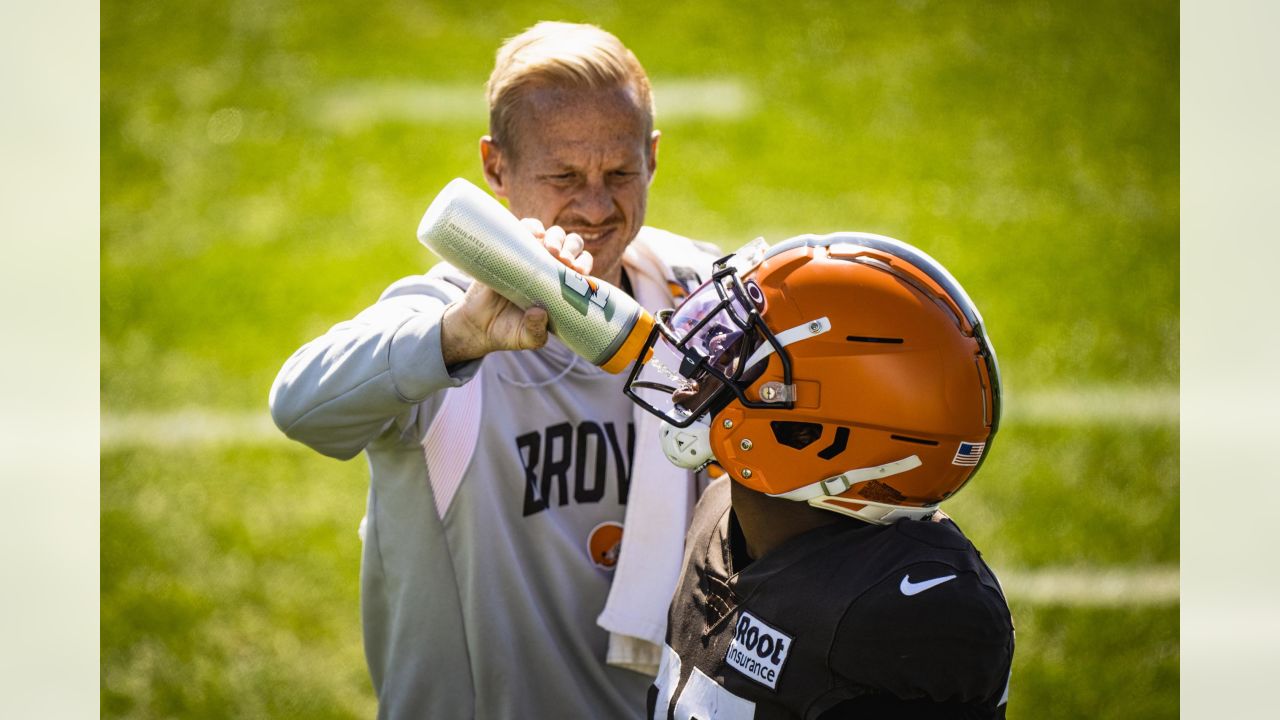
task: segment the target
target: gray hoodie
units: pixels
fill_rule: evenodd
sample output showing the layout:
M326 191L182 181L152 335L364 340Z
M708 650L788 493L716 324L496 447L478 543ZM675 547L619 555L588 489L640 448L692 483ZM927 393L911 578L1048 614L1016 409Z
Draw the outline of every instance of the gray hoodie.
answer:
M285 363L271 391L272 418L287 435L327 455L346 460L366 450L371 473L361 578L365 651L382 718L642 717L651 678L604 663L608 634L595 623L608 595L619 546L635 442L657 443L656 437L636 439L631 402L621 393L626 374L610 375L577 357L553 336L539 351L501 352L446 370L441 354L439 321L446 305L459 299L470 279L442 262L426 275L400 279L371 307L302 347ZM645 227L639 239L671 250L662 257L698 257L698 269L678 267L664 279L689 292L713 257L702 245Z

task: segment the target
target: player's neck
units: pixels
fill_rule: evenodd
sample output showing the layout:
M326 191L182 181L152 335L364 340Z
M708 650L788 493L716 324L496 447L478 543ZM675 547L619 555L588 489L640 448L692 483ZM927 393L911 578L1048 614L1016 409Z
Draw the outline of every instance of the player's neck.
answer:
M747 553L753 559L758 559L793 537L822 526L847 520L843 516L811 507L805 503L770 497L732 481L731 486L731 503L739 526L746 542Z

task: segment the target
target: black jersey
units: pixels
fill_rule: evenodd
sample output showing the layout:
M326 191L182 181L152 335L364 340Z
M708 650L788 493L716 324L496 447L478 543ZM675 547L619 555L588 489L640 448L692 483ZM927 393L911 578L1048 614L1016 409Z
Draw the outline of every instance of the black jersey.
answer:
M894 717L1003 718L1014 645L1011 617L1001 587L972 544L952 521L903 520L886 527L853 520L823 526L791 539L738 570L746 553L730 509L728 479L709 486L698 506L688 536L684 572L672 604L661 668L647 700L651 717L706 720Z

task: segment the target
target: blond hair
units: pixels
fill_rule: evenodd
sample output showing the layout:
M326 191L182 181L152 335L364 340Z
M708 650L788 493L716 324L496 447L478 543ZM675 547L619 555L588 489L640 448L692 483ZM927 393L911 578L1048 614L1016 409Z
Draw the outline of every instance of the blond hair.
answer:
M487 98L490 112L489 131L494 142L511 153L514 149L515 126L520 104L528 90L534 87L558 86L588 89L627 88L644 117L647 139L653 128L654 105L648 77L635 55L614 35L594 25L542 21L506 41L498 50L494 69L487 84Z

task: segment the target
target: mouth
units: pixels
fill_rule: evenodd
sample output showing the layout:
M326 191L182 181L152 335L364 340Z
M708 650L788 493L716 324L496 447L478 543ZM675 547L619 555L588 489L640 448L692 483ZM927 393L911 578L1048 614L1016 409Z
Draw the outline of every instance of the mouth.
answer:
M670 394L673 404L680 406L688 411L690 402L698 397L700 390L699 383L693 380L686 380Z
M566 228L566 233L575 233L581 236L587 249L592 250L602 245L612 238L617 231L617 227L605 227L603 228L594 228L590 229L582 228L570 229Z

